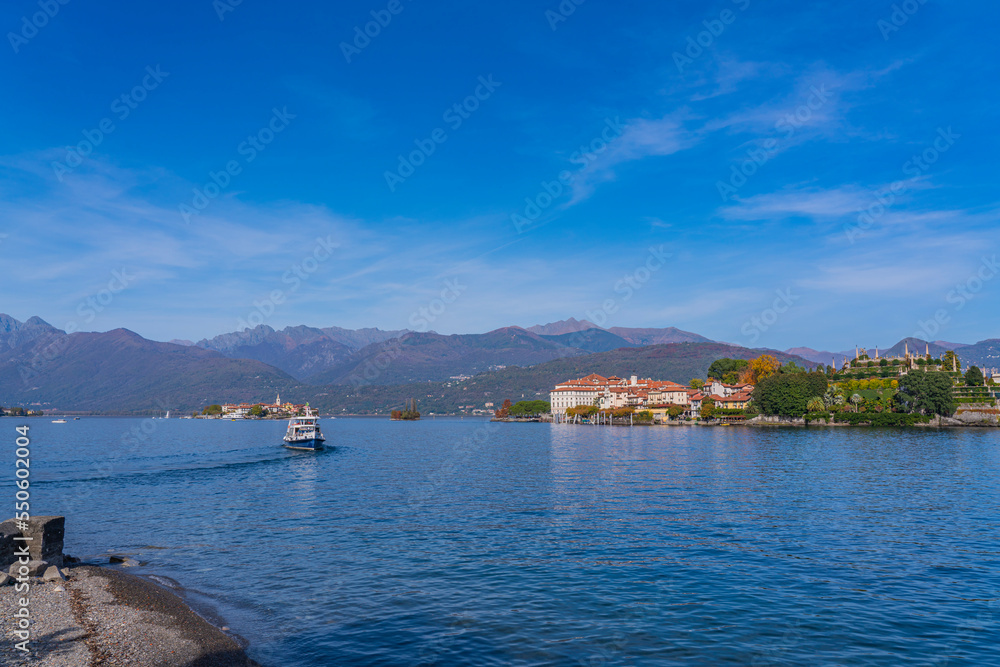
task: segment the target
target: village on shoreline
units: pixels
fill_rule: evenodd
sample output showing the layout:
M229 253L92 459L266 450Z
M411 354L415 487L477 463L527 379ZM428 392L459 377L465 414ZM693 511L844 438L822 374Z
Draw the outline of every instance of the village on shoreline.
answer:
M749 425L1000 426L1000 373L985 374L975 365L963 372L954 351L946 352L940 359L910 351L907 345L903 355L886 357L857 348L854 360L843 359L839 369L835 363L808 369L791 362L783 365L767 353L751 360L719 359L710 366L706 379L693 379L687 384L648 378L591 375L558 383L550 393L550 401L506 402L495 414L494 421L533 421L601 425L667 425L712 426Z

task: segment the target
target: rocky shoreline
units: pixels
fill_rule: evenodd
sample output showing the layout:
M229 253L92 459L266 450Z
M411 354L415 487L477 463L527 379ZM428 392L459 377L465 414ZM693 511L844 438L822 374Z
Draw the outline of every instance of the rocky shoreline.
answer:
M18 530L13 520L0 523L0 563L6 573L0 576L0 664L51 667L116 667L154 665L158 667L260 667L247 656L239 639L210 624L169 589L147 579L107 567L82 564L62 553L63 517L33 517L25 531ZM24 639L18 624L23 618L21 598L28 598L29 636L26 653L17 647ZM29 544L28 565L17 554L23 544ZM36 558L44 553L48 560Z

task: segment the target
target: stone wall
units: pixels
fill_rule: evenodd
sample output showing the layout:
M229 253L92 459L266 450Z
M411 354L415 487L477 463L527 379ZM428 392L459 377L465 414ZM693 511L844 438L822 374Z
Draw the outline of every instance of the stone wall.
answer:
M65 516L36 516L29 519L26 531L19 530L14 518L0 523L0 566L4 571L17 560L13 553L27 543L31 561L42 561L61 568L64 564L63 550L65 529ZM15 537L30 537L30 541L15 540Z
M980 404L961 404L953 418L964 424L969 425L996 426L1000 425L1000 411L994 403L982 403Z
M757 425L763 425L806 426L805 418L793 418L776 416L760 415L745 422L746 424Z

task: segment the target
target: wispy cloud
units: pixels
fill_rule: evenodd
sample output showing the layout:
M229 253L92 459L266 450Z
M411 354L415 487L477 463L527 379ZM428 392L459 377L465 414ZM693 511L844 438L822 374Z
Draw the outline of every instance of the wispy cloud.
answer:
M721 208L719 213L723 218L733 220L774 220L798 217L826 220L835 219L854 215L871 201L874 196L870 190L854 185L847 185L831 189L808 186L800 187L791 187L779 192L751 196Z
M600 183L616 180L616 167L647 158L668 156L695 146L699 140L699 131L689 129L685 122L687 112L677 112L657 119L637 118L626 121L621 135L612 141L604 152L594 157L575 177L572 197L566 206L572 206L590 197Z

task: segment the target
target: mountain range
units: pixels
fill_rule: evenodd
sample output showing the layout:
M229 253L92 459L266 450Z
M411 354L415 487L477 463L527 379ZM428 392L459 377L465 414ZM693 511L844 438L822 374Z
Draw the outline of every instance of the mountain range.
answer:
M388 331L373 329L312 328L304 326L288 327L280 331L264 325L199 341L196 346L217 351L230 358L254 359L279 368L299 380L322 384L348 382L357 377L371 374L370 367L391 356L391 368L380 371L380 380L394 383L443 380L456 375L471 375L493 367L510 365L527 366L559 358L622 348L682 342L712 342L708 338L674 328L656 329L600 328L585 320L572 319L528 328L507 327L482 334L441 335L434 332ZM185 345L189 341L174 341Z
M433 332L297 327L277 331L265 325L192 343L188 341L154 342L124 329L101 333L65 333L34 316L23 323L7 315L0 315L0 405L19 405L72 410L131 413L161 409L195 409L211 403L272 400L274 394L334 411L362 412L393 407L412 396L445 412L470 403L479 406L493 398L545 395L555 382L592 372L655 377L683 382L704 375L712 361L721 357L752 358L764 351L714 342L702 336L674 328L652 329L600 328L585 320L570 320L527 328L507 327L482 334L441 335ZM954 348L963 362L989 368L1000 366L1000 340L986 340L973 345L932 343L910 338L879 352L900 355L905 345L921 354L929 346L934 357ZM807 365L854 357L854 350L833 354L808 348L794 348L783 352L769 351L781 360Z

